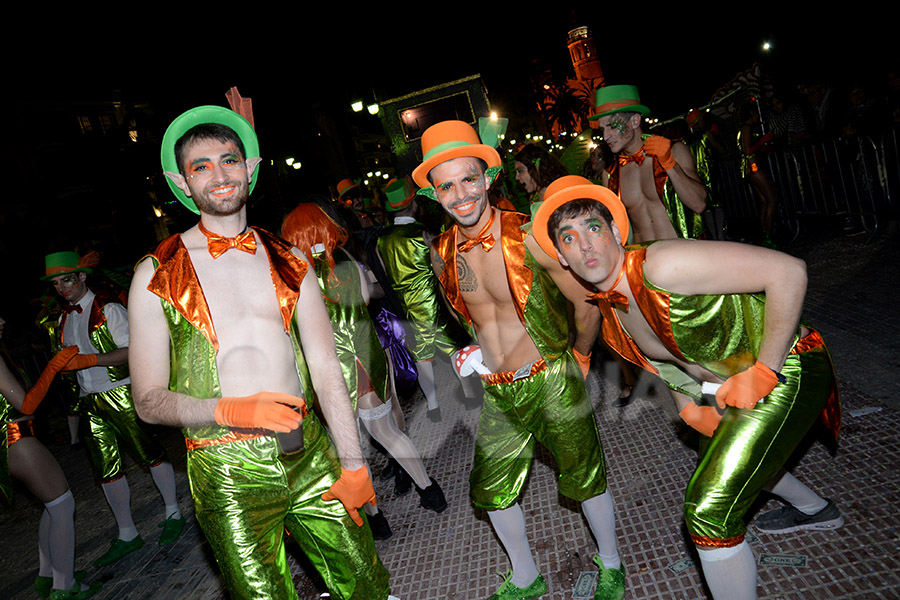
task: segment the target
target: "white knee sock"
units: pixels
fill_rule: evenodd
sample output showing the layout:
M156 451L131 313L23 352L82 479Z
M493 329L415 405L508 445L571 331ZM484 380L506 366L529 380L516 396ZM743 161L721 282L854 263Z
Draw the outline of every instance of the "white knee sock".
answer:
M582 509L598 545L598 554L605 568L619 568L622 563L618 553L615 532L614 504L609 490L603 493L582 502Z
M703 574L715 600L755 600L757 596L756 592L757 582L756 563L752 552L747 542L743 541L736 546L724 548L708 549L698 548Z
M102 484L102 488L113 513L119 529L119 539L126 541L130 541L137 537L138 532L133 522L130 507L130 489L124 476L115 480Z
M44 577L51 577L53 576L49 545L49 538L50 516L49 511L44 510L39 523L39 576Z
M49 515L48 540L47 540L53 576L53 588L61 590L69 590L75 585L74 574L75 534L74 519L74 513L75 503L71 491L67 490L64 494L45 504L46 509L45 514Z
M410 476L420 489L427 488L430 484L430 480L418 450L407 436L397 428L396 423L391 413L391 401L376 408L358 410L360 420L371 436L383 446L389 455L393 457Z
M814 492L788 472L785 471L780 477L776 476L766 487L770 492L782 498L802 512L810 515L818 512L827 506L827 501Z
M178 508L175 487L174 470L170 462L166 461L150 468L151 475L157 487L163 498L165 505L165 518L181 518L181 514Z
M436 396L435 379L432 361L421 361L415 363L418 371L418 383L425 396L428 410L433 410L438 408L438 404Z
M493 527L509 557L513 568L513 584L521 588L527 587L536 579L539 573L532 555L526 533L524 514L520 506L516 503L506 509L487 511Z
M80 443L79 431L80 421L80 417L77 415L67 415L67 421L70 434L70 444Z

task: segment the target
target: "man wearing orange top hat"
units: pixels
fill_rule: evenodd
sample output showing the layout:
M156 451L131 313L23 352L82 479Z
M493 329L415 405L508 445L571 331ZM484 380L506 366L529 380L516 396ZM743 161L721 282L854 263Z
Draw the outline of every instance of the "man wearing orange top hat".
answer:
M502 167L496 149L481 143L472 126L460 121L445 121L428 128L422 138L423 163L413 171L414 181L450 215L456 224L432 243L432 264L449 304L481 346L466 349L455 362L462 376L474 369L482 375L484 402L480 419L470 486L474 505L487 511L491 522L512 563L512 571L491 599L503 600L539 598L548 588L536 565L526 536L525 514L517 501L530 470L535 441L541 442L554 456L559 469L559 493L580 502L599 549L594 559L600 568L596 599L623 598L625 574L617 551L612 499L606 485L604 458L598 430L583 382L583 373L575 356L588 354L597 334L598 311L585 300L586 287L543 251L523 228L529 217L489 206L488 188ZM566 297L573 298L577 330L573 349L569 347L570 333Z
M764 488L790 503L757 517L756 527L766 533L784 533L805 529L827 530L840 527L844 521L834 503L819 496L782 468L818 416L836 435L840 424L840 409L831 357L819 333L800 321L807 280L804 262L785 254L739 243L671 239L624 246L629 224L622 203L612 192L576 175L553 181L534 218L533 235L542 248L596 288L592 295L603 313L603 336L608 345L625 359L661 377L672 390L684 420L702 434L699 463L685 491L684 513L687 529L697 549L706 581L715 599L750 600L756 598L757 577L754 556L746 541L744 515ZM703 403L703 394L715 393L716 406Z
M642 134L642 119L650 114L650 109L640 103L637 87L627 85L615 85L598 88L596 92L596 108L591 120L597 120L604 139L613 153L617 155L603 175L603 184L619 195L628 212L635 242L674 238L697 238L703 233L703 225L700 214L705 210L707 191L696 172L691 153L682 142L672 142L665 137Z
M66 366L66 371L75 371L79 389L76 412L80 414L83 442L88 451L95 476L100 483L120 530L109 550L94 562L95 566L103 566L117 561L145 545L133 521L130 506L130 491L125 474L120 445L128 449L142 467L148 467L165 503L165 520L159 524L163 531L158 544L163 545L176 541L183 529L184 519L178 510L173 466L167 461L164 447L138 418L133 401L129 368L129 331L127 309L116 300L96 294L88 287L86 279L96 261L96 254L89 253L83 258L71 251L49 254L46 258L45 275L40 279L51 282L63 301L63 311L58 329L60 347L77 346L80 352Z

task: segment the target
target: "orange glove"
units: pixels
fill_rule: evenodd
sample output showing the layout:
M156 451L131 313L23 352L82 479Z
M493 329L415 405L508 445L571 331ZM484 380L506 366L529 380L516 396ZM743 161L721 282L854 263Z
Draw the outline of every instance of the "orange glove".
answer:
M729 377L716 392L716 400L719 407L724 409L726 405L744 409L752 409L759 401L770 393L775 388L779 381L778 376L774 371L762 363L756 361L751 368Z
M323 501L339 500L355 523L361 527L363 523L358 511L364 505L371 502L373 506L377 505L375 493L366 466L364 466L354 471L350 471L342 467L340 478L321 496Z
M62 372L69 372L79 370L96 366L98 361L99 354L78 354L76 353L65 367ZM77 349L77 345L72 347Z
M573 345L573 354L585 378L587 377L590 367L590 360L591 354L589 351L588 355L582 355Z
M713 406L700 406L693 402L689 402L680 413L682 420L697 431L708 437L712 437L721 419L719 412Z
M671 152L671 140L660 136L650 136L644 143L643 147L645 154L651 155L656 157L663 169L668 170L673 168L676 164Z
M71 346L65 348L56 354L49 362L40 375L36 383L25 395L21 411L23 414L32 415L44 398L54 378L59 372L78 352L78 346Z
M283 393L261 392L250 396L242 397L222 397L216 405L214 414L215 422L222 425L245 428L263 428L283 433L296 429L302 422L303 417L307 414L305 399ZM289 406L301 407L299 413Z

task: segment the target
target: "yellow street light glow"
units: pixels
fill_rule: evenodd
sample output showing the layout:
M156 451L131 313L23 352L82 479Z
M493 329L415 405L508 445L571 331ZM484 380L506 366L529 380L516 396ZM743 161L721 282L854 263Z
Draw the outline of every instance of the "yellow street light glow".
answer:
M294 164L294 161L295 159L291 157L290 157L285 160L285 161L288 166L290 166Z
M294 162L292 165L293 169L298 170L301 168L301 163L299 162Z
M490 115L490 119L493 121L497 121L498 119L497 113L493 111L492 111Z
M363 102L360 100L356 100L358 101L354 101L351 105L351 109L355 112L361 112L363 108Z
M379 107L377 103L374 103L367 106L367 109L370 115L374 115L378 114L379 110Z
M765 51L769 51L771 48L771 42L767 41L765 41L762 46L762 49Z

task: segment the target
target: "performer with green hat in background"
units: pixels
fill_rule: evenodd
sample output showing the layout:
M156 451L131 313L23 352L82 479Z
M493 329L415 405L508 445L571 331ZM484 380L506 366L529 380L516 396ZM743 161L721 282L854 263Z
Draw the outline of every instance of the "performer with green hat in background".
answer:
M392 214L392 223L382 230L377 241L379 255L404 312L402 316L410 323L413 335L409 349L416 362L419 385L425 395L428 410L436 410L438 406L432 362L438 347L448 355L468 344L468 337L448 312L440 294L438 282L431 267L429 250L433 236L427 232L424 225L416 219L419 209L415 200L416 190L409 178L401 178L386 187L386 211Z
M139 419L134 406L129 369L129 337L128 312L118 299L95 293L87 286L87 276L98 261L97 253L91 252L82 257L73 250L48 254L45 260L45 274L40 280L51 282L63 302L64 311L60 318L58 343L59 347L78 346L79 352L65 367L65 371L75 371L79 389L79 398L74 409L80 416L83 442L88 452L95 476L100 484L113 512L119 531L109 550L93 563L98 567L110 564L143 547L144 543L132 519L129 488L119 447L125 447L141 466L149 469L165 505L164 521L158 524L162 529L159 545L171 544L180 536L185 521L178 508L173 466L166 459L166 451L159 441Z
M132 357L138 411L149 422L181 427L186 439L188 470L197 519L211 544L231 598L297 598L284 547L284 529L290 532L321 575L334 599L388 599L388 573L377 556L370 531L358 509L376 498L362 457L356 424L335 349L333 333L312 267L306 257L281 239L261 229L247 227L246 201L256 182L261 158L256 134L246 118L219 106L203 106L187 111L173 121L164 135L161 152L162 167L177 198L201 216L198 225L166 239L137 266L131 289L131 321L135 350ZM334 443L311 408L317 401L327 421Z
M707 191L696 172L690 150L681 142L673 143L664 137L645 135L642 130L644 118L650 114L650 109L641 103L637 88L630 85L614 85L597 88L596 93L595 114L589 119L598 121L599 128L609 148L616 156L603 175L603 184L620 196L628 212L635 242L673 238L698 238L703 232L703 224L700 215L706 207Z

